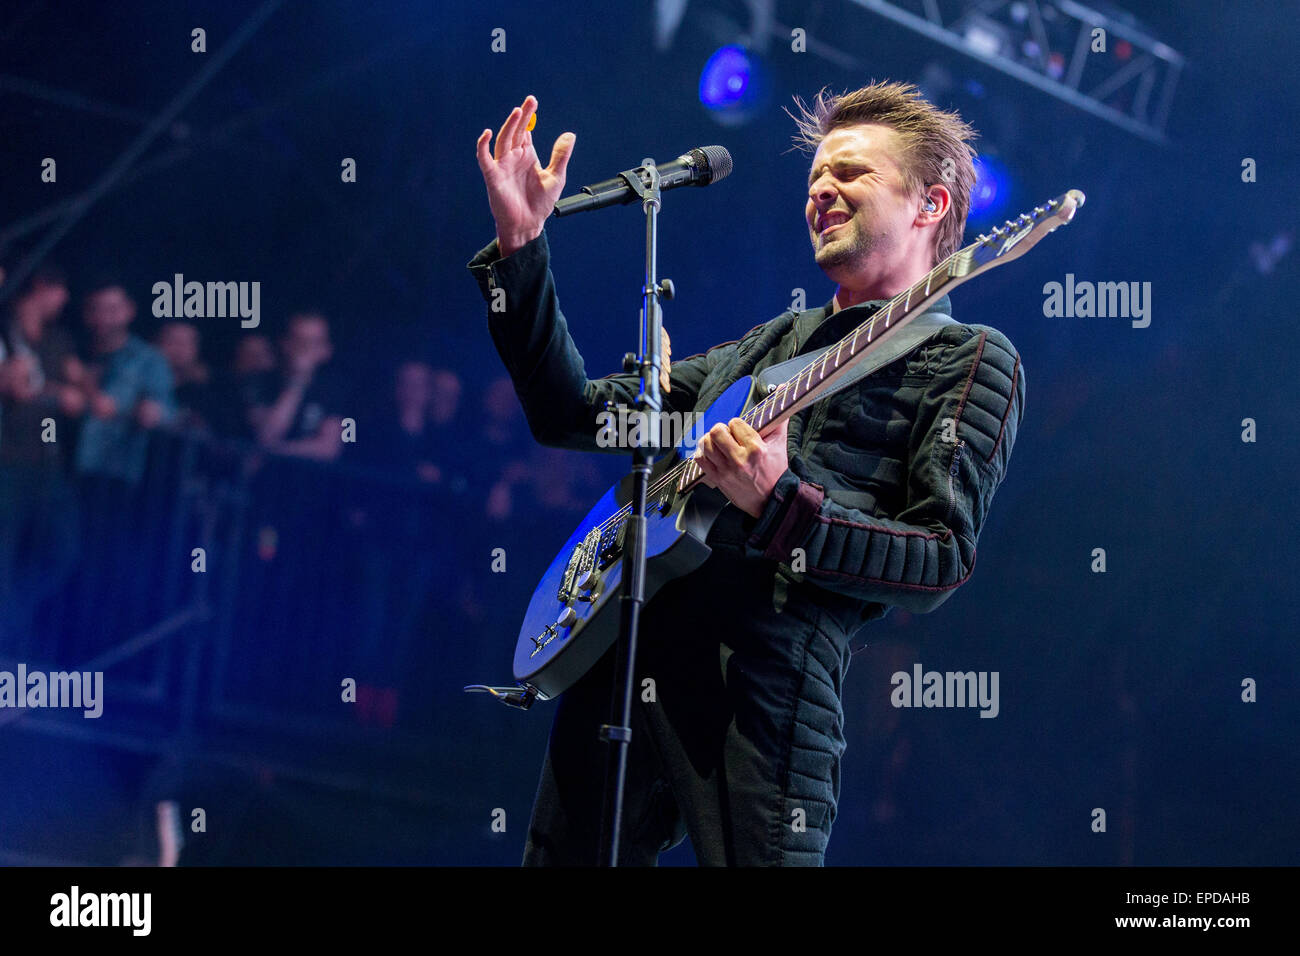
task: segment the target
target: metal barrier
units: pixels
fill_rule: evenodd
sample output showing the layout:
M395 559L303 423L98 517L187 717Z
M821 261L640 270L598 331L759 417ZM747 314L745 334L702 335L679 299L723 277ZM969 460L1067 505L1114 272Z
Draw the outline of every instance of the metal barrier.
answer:
M188 728L237 727L260 734L330 738L371 727L385 730L384 739L414 745L447 715L428 702L441 676L449 687L481 679L483 666L500 672L508 659L506 644L438 639L466 632L464 598L453 585L468 529L453 522L481 511L481 504L432 486L343 461L322 463L271 455L250 444L160 428L151 437L148 468L140 485L73 477L68 501L78 549L70 572L36 610L30 642L0 647L0 662L22 659L33 669L105 669L114 700L133 702L158 719ZM37 548L25 558L54 567L70 563ZM349 680L355 683L355 702L345 702Z

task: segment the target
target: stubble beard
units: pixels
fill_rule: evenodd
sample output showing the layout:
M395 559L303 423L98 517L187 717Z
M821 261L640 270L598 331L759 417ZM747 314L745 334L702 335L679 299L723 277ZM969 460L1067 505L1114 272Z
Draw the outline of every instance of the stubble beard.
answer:
M881 239L866 232L857 220L851 220L838 230L837 235L828 242L822 243L819 236L814 237L814 257L817 264L822 270L828 273L832 270L855 270L866 261L869 255L881 247Z

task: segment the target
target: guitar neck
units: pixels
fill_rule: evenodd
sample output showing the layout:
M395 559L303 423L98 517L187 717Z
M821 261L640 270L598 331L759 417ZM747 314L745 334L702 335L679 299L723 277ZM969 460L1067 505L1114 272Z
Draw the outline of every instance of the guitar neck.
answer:
M962 250L951 255L920 280L894 298L830 349L804 367L798 375L779 386L763 399L740 416L762 435L768 433L793 415L839 390L853 369L867 358L868 354L967 278L960 266ZM679 492L688 491L702 479L702 472L692 459L684 463L678 485Z
M1023 255L1048 233L1071 221L1077 209L1085 203L1084 193L1073 188L1062 195L978 237L974 243L951 254L914 285L892 299L841 341L809 364L741 416L761 434L767 433L797 412L845 386L852 369L863 361L869 353L953 288L987 270ZM692 458L679 465L678 492L688 491L702 480L702 472Z

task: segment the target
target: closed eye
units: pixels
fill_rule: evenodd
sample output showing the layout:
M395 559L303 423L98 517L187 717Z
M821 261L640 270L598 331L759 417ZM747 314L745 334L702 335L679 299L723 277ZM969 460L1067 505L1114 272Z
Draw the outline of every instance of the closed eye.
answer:
M838 166L834 171L837 177L843 181L856 178L859 176L872 171L870 167L862 166ZM814 172L810 177L808 184L810 188L820 175Z

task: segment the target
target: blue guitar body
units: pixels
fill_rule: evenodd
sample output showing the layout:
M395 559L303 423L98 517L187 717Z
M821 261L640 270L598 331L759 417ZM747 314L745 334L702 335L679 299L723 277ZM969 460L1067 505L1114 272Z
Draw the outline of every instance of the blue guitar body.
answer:
M568 688L618 640L622 561L622 522L617 520L630 499L630 476L608 490L568 539L543 576L528 605L516 648L513 670L517 681L537 689L539 698L553 698ZM645 594L647 601L666 583L701 566L711 552L705 541L715 518L730 502L717 490L701 485L682 495L671 490L647 498L647 573ZM695 441L717 423L725 424L746 410L752 386L751 377L742 378L722 393L670 453L664 454L651 471L650 484L693 453Z

